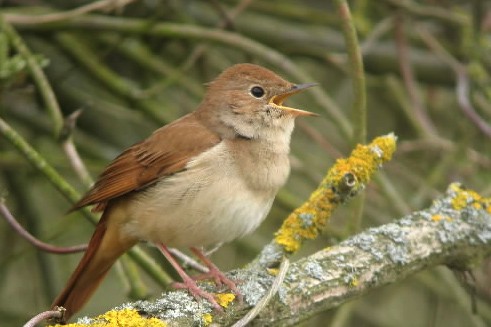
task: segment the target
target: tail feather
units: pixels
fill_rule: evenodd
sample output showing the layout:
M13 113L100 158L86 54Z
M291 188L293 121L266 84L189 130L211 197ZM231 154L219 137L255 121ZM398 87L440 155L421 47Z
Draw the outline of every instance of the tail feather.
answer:
M54 301L52 307L62 307L66 309L63 319L63 322L67 321L71 316L81 309L95 291L114 263L121 255L135 244L135 240L121 237L117 224L110 224L109 220L110 210L106 209L97 226L86 251L80 262L68 281L65 287ZM118 219L110 219L113 221Z

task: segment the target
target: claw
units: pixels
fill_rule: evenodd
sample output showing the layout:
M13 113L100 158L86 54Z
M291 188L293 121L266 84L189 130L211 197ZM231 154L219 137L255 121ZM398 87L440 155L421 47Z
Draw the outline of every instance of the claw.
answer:
M223 308L219 304L214 297L212 293L207 292L199 288L195 281L195 280L206 279L213 279L216 285L220 287L224 284L237 296L242 303L242 296L238 290L234 282L228 278L197 248L190 248L197 256L197 257L203 261L209 269L209 272L201 275L196 278L192 278L185 272L174 258L165 245L160 243L156 244L159 249L183 280L181 283L173 283L172 286L178 289L186 289L198 301L203 298L210 302L215 309L220 312L223 312Z

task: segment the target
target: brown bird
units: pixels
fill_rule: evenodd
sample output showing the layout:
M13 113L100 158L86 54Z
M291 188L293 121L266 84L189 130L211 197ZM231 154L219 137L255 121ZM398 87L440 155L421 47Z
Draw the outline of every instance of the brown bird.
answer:
M209 84L204 100L195 111L155 131L151 136L127 149L105 169L93 187L72 209L77 209L89 205L95 205L94 210L103 212L86 252L61 293L53 303L53 307L62 307L66 309L63 321L67 320L86 303L118 257L141 240L155 243L184 280L178 287L187 288L196 298L205 297L216 309L221 309L211 294L199 289L195 281L184 272L168 251L167 246L188 247L209 267L209 274L217 284L223 283L237 293L235 286L198 248L231 241L256 229L266 216L279 189L286 181L290 171L289 156L291 135L296 117L314 115L309 112L283 106L284 99L316 84L292 84L269 70L253 64L237 64L227 69Z

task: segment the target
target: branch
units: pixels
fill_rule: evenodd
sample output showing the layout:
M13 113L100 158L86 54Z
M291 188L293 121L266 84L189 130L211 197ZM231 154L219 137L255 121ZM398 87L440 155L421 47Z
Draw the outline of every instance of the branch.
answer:
M41 15L37 15L7 14L5 15L9 22L16 24L34 25L46 23L51 23L71 19L95 11L104 11L121 10L125 6L136 0L101 0L94 2L73 9L61 12L57 12Z
M371 229L354 236L335 246L324 249L291 265L278 293L250 325L257 326L291 326L322 311L339 306L382 286L398 282L419 271L440 265L466 270L474 263L491 254L491 198L484 198L475 192L465 189L458 184L451 184L444 197L436 201L427 209L410 214L395 222ZM275 270L253 266L230 272L230 276L241 281L239 288L244 296L245 302L230 304L226 314L213 315L211 306L204 302L198 303L184 291L167 292L160 298L153 301L140 301L125 304L98 317L84 320L75 326L90 326L90 323L107 322L107 326L133 324L146 322L148 326L162 326L162 320L169 326L200 325L215 323L221 326L231 325L259 302L268 291L275 279ZM210 290L217 291L208 285L201 284ZM225 298L226 294L218 294L218 298Z
M46 252L58 254L68 254L85 251L87 248L87 244L78 245L69 247L58 247L41 241L35 237L26 230L20 224L12 214L5 204L3 198L0 198L0 216L3 216L16 233L26 240L34 246L39 249Z

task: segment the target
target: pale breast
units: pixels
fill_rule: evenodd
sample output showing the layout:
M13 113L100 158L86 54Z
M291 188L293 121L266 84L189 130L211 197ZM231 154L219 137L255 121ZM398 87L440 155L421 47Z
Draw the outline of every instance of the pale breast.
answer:
M130 217L123 227L126 232L140 239L155 242L159 242L176 247L205 246L223 242L227 242L251 232L258 227L268 213L278 189L285 183L289 170L289 165L285 166L284 162L285 158L281 158L281 165L277 162L278 158L268 158L271 160L257 160L249 175L244 171L245 166L252 164L253 160L235 157L226 141L221 143L190 161L184 171L163 179L148 189L140 192L132 201L129 212Z

